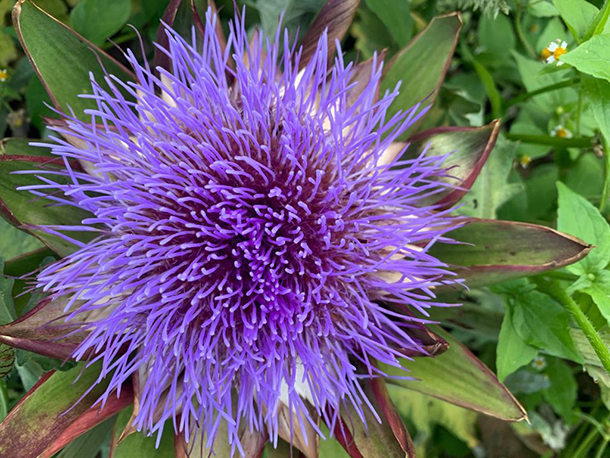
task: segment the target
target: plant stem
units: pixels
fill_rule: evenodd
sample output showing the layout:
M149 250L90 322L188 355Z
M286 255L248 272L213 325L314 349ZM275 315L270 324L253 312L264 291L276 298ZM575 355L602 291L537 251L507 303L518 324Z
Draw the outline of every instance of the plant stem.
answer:
M580 83L580 78L577 77L566 80L550 85L542 87L533 91L522 94L507 101L505 105L508 107L519 103L529 99L540 94L572 86Z
M599 206L600 212L604 213L607 202L610 195L610 148L607 139L602 135L603 152L604 162L604 184L601 199Z
M577 147L584 148L593 146L593 137L562 138L542 135L512 134L510 133L505 135L508 140L519 141L523 143L527 143L543 145L547 145L566 148L573 147Z
M543 274L547 277L557 280L562 280L566 281L575 282L578 278L578 276L566 272L554 271L550 271Z
M547 294L555 299L571 312L578 326L583 332L597 355L606 371L610 374L610 352L590 321L583 311L573 299L567 294L563 288L554 281L550 281L537 277L533 279L541 291Z
M582 102L583 100L582 87L580 87L578 93L578 100L576 118L576 125L575 134L577 137L580 136L581 126L582 109L583 105Z
M515 28L517 35L527 52L532 58L537 59L538 56L529 43L528 43L521 26L521 19L522 9L519 4L516 10L515 18L514 23L515 21Z

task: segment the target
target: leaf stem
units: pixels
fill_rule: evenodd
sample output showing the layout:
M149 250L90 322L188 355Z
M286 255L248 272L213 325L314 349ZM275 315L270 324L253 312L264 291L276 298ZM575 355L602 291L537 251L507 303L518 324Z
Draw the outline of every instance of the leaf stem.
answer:
M578 326L584 333L606 371L610 374L610 351L606 346L601 338L588 318L579 306L565 291L557 282L543 279L535 276L534 281L537 285L540 291L547 294L555 299L571 312Z
M610 198L610 148L607 139L602 135L603 152L604 162L604 182L602 194L601 199L599 206L600 211L603 215L609 196Z
M539 58L536 53L527 40L523 32L521 25L521 20L522 8L517 8L516 11L515 18L514 23L515 21L515 28L517 35L519 39L522 43L528 54L535 59ZM518 5L520 7L520 1Z
M563 138L541 135L533 135L509 133L506 134L506 138L513 141L519 141L523 143L545 145L567 148L572 147L577 147L584 148L593 146L594 137Z
M569 79L550 85L542 87L533 91L522 94L511 99L506 102L506 107L508 107L519 103L541 94L552 91L575 85L581 82L579 77Z

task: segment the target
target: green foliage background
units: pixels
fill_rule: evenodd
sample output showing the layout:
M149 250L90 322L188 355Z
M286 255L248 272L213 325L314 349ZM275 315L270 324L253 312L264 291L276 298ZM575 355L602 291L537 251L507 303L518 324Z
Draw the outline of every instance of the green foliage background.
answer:
M367 58L386 48L389 59L436 15L461 9L464 23L455 56L439 98L425 122L427 127L443 125L481 126L501 117L502 132L491 158L458 211L463 215L535 223L557 228L596 246L588 257L580 262L541 278L515 280L484 288L455 292L449 300L462 303L462 309L437 311L433 315L495 371L527 409L530 423L507 424L413 392L408 396L390 387L393 398L408 425L421 457L527 457L531 456L594 457L610 456L610 378L557 292L564 293L587 317L606 345L610 342L610 225L608 140L610 136L610 5L600 0L522 0L492 1L464 0L363 0L345 41L346 59ZM138 48L136 28L141 34L147 59L153 58L152 42L167 0L36 0L38 6L120 59L116 46ZM0 84L0 136L44 138L49 134L42 117L52 115L47 94L20 47L9 17L15 0L0 0L0 69L8 70L8 79ZM58 362L26 352L1 349L0 358L14 359L16 369L0 382L0 419L49 368L67 369ZM285 10L284 23L294 32L308 25L325 1L321 0L248 0L247 20L271 33L278 26L280 11ZM106 422L68 446L59 456L84 458L108 455L106 441L113 424ZM40 247L42 243L0 220L0 252L5 260ZM0 278L0 318L4 324L32 306L34 301L13 303L10 293L15 279ZM556 39L569 43L563 66L542 63L540 52ZM233 15L233 1L217 2L225 19ZM343 451L328 443L321 456L340 456ZM554 135L561 127L569 136Z

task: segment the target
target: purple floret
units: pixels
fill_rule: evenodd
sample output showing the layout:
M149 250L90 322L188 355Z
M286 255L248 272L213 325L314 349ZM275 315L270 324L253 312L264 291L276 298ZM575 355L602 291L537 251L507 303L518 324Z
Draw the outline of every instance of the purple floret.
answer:
M65 126L53 128L65 137L52 145L53 153L64 158L70 184L55 184L52 174L45 174L45 184L28 189L38 193L54 188L56 199L92 212L82 227L47 227L54 233L82 230L97 231L100 236L38 274L38 286L66 304L69 321L82 323L89 333L74 355L78 360L92 354L103 363L102 377L111 379L104 400L136 373L139 383L139 404L134 426L149 433L162 432L167 419L189 439L195 431L203 431L210 446L222 422L227 423L230 442L240 451L239 432L244 428L263 431L274 441L278 439L278 407L284 402L296 416L295 431L307 422L317 430L317 414L332 428L342 405L350 405L362 419L368 402L358 383L363 378L382 375L375 361L397 366L404 351L425 351L408 331L420 324L435 301L432 287L446 281L446 266L426 253L452 226L452 219L422 201L442 189L435 179L443 173L439 157L379 163L384 151L422 115L418 106L388 119L387 112L399 89L377 96L382 64L374 62L365 78L356 85L354 66L327 54L327 35L321 37L315 54L299 73L299 53L281 32L272 45L260 34L249 44L241 17L233 21L226 51L215 33L214 17L209 11L202 52L168 29L170 70L159 69L160 77L128 51L127 56L140 82L127 84L108 77L109 93L93 81L93 99L98 103L89 123L66 117ZM289 51L280 56L279 41Z

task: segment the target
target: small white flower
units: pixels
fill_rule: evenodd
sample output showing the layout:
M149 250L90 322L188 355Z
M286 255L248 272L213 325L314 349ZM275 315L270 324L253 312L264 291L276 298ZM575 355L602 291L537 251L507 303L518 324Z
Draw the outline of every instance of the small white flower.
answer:
M528 155L524 154L526 155L522 155L519 159L519 163L521 166L524 169L528 167L532 160L532 158Z
M550 135L554 137L563 138L572 138L573 136L572 132L563 126L564 125L558 124L560 125L555 126L551 132Z
M0 69L0 82L5 82L8 78L8 70L6 69Z
M541 56L544 61L548 64L552 64L556 62L557 66L563 65L563 62L559 60L560 56L567 52L567 42L560 39L556 39L556 40L552 42L542 51Z
M544 357L542 356L538 356L536 357L535 357L531 364L531 366L539 371L541 371L545 369L547 365L547 363Z

